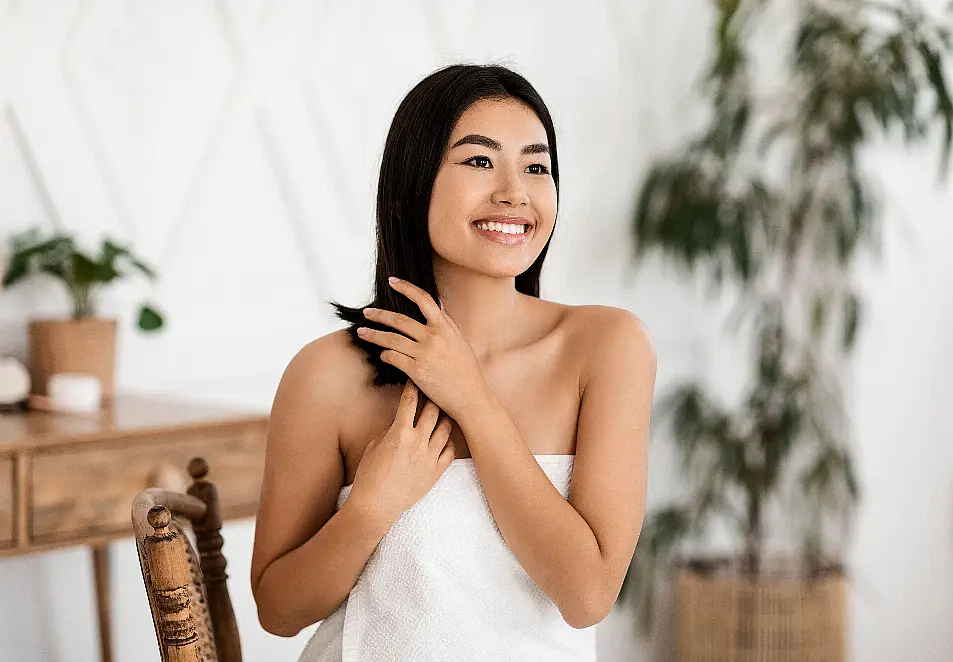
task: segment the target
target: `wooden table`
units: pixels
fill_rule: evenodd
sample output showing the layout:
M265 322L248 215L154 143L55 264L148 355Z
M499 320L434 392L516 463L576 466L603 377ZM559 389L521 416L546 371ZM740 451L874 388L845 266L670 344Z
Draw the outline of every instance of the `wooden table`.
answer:
M101 415L85 416L37 411L0 413L0 559L75 545L91 547L103 662L112 662L107 546L110 541L132 535L131 507L134 496L145 487L158 486L184 491L190 480L185 470L190 457L206 457L220 494L223 520L252 516L256 513L263 466L268 414L201 405L166 397L119 393Z

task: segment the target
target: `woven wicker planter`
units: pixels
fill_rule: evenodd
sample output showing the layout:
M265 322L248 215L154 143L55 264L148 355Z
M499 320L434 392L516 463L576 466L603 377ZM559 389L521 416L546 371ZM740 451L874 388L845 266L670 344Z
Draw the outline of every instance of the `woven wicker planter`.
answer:
M726 571L723 565L701 569L679 565L676 575L676 662L843 662L847 659L845 647L846 603L846 579L841 571L831 570L814 579L777 575L759 577L757 581L739 574Z
M104 404L110 402L113 396L116 347L117 320L113 318L86 318L82 319L55 319L33 320L29 322L28 329L30 352L30 370L33 383L33 393L46 395L47 381L52 374L60 372L78 372L96 375L101 383Z

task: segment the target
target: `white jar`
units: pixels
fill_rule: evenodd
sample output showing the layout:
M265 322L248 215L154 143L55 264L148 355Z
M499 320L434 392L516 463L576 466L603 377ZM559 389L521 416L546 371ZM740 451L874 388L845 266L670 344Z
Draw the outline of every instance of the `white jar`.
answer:
M55 373L49 377L47 385L47 392L50 399L50 406L54 411L75 412L94 412L100 409L102 398L102 392L100 380L95 375L83 373Z

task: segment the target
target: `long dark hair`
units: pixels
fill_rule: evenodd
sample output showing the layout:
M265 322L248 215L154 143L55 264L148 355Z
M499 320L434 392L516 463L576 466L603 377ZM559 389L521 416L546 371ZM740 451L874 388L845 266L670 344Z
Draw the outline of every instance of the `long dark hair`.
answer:
M386 279L392 275L410 282L425 290L440 304L432 262L432 248L428 231L428 213L433 185L445 150L457 120L474 103L483 99L517 99L531 107L545 127L551 158L551 173L558 195L559 175L555 131L549 111L536 89L522 76L503 66L494 65L455 64L435 71L412 88L397 108L384 145L377 194L377 253L373 301L367 306L399 312L422 323L427 323L416 304L390 286ZM363 326L397 332L391 327L372 322L363 315L363 307L354 308L330 301L338 317L350 324L348 331L352 344L364 351L368 362L375 370L374 385L405 384L407 377L404 372L379 358L384 348L358 337L356 327ZM516 291L539 298L540 274L549 246L549 241L528 270L515 277Z

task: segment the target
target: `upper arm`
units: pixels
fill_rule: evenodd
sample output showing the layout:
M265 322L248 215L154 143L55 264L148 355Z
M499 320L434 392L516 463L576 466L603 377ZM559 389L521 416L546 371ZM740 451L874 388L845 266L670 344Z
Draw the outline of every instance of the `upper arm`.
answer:
M280 380L269 416L263 478L257 515L251 569L251 585L255 594L266 568L276 559L306 542L329 520L345 477L343 458L339 449L337 395L342 391L340 339L334 332L310 342L291 359Z
M605 306L595 306L584 327L585 364L581 375L582 393L577 427L576 448L570 502L590 526L597 540L604 563L603 586L609 595L602 596L610 608L616 600L635 548L644 519L647 487L647 447L656 372L656 358L647 330L638 317L626 310Z

